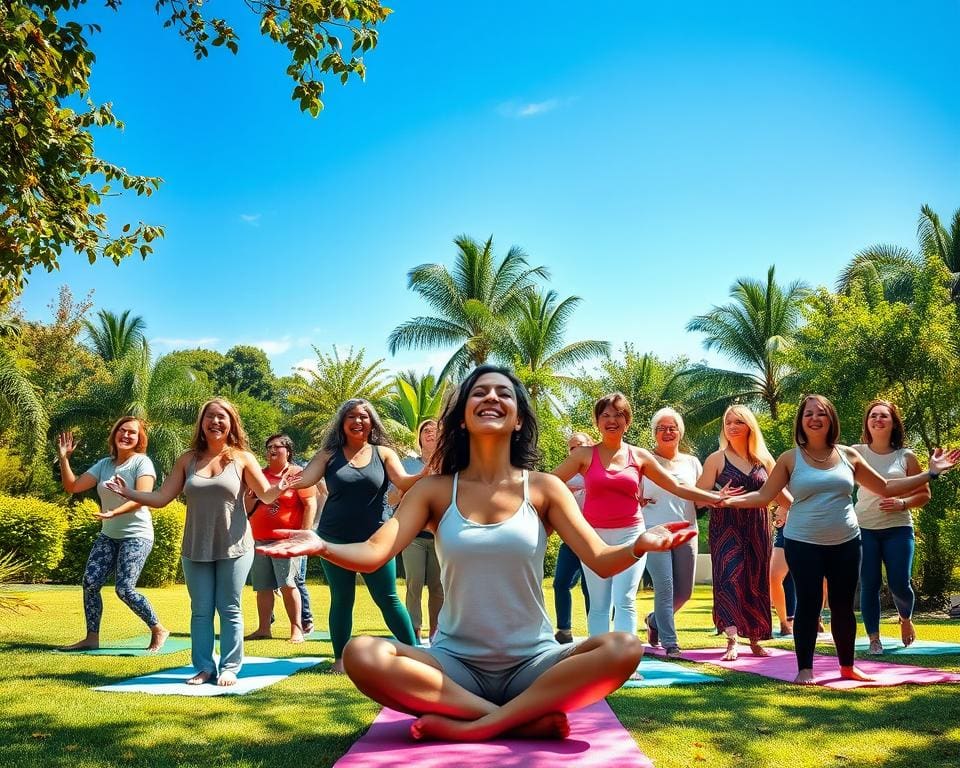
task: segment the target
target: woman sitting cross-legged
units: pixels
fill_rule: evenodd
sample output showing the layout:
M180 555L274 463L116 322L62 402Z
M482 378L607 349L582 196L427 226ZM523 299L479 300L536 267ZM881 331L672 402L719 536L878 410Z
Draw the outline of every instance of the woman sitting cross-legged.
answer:
M396 515L363 543L336 545L305 531L289 531L289 539L262 549L272 555L316 554L347 568L370 572L391 559L425 528L435 533L445 597L435 642L429 650L370 636L351 639L343 656L346 672L361 691L385 706L418 716L410 731L415 739L484 740L500 736L562 738L568 734L566 712L591 704L617 689L634 671L643 654L639 638L623 633L606 633L577 644L561 645L554 639L542 596L543 556L549 531L555 529L587 566L599 574L611 575L630 566L647 552L676 548L697 533L686 522L649 529L631 542L616 546L604 544L584 519L571 493L556 476L530 471L536 458L537 425L526 391L508 370L484 365L471 372L444 411L434 464L441 474L422 478L405 496ZM724 496L713 493L711 501L719 503Z

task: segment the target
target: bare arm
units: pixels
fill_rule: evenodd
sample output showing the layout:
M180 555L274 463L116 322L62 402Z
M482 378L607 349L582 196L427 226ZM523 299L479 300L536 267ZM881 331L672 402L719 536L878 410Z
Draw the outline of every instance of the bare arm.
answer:
M608 545L601 540L594 529L587 523L569 489L558 479L545 474L538 473L534 476L535 484L542 494L545 521L578 556L585 565L600 576L606 578L622 571L634 564L646 552L670 549L696 536L696 530L685 523L673 523L666 526L657 526L643 533L633 542L621 545Z
M951 470L960 458L960 451L946 452L938 447L930 458L930 470L902 478L887 479L878 474L862 457L858 452L845 446L838 446L844 453L853 468L856 482L877 495L887 497L909 494L920 489L938 474Z
M738 496L730 497L724 500L724 506L739 508L758 508L768 506L784 489L788 483L793 469L794 451L790 450L781 455L778 459L763 486L757 491Z
M332 455L328 451L322 450L317 453L298 476L294 476L292 480L288 483L287 487L297 490L309 487L315 485L323 479L328 463Z
M571 451L567 456L551 473L559 478L565 483L578 474L583 474L589 467L592 457L593 447L589 446L580 446Z
M931 491L928 483L916 491L906 496L881 499L878 507L884 511L903 511L909 509L922 507L931 499ZM911 450L905 453L906 472L907 476L912 476L923 472L916 457Z
M279 485L271 485L265 476L258 462L252 453L244 451L237 451L234 456L234 460L238 462L242 469L243 480L247 488L254 493L263 504L272 504L287 488L282 479Z
M389 478L395 487L402 493L411 489L415 483L427 474L428 468L425 464L421 471L415 474L407 473L395 451L383 446L374 446L379 451Z
M107 519L131 512L139 509L142 505L130 500L129 499L114 509L100 512L95 515L100 519ZM135 481L135 490L148 492L153 490L156 478L151 475L145 474L137 477Z
M654 483L675 496L708 506L717 506L724 497L720 494L705 490L700 487L691 487L678 483L674 476L664 471L649 451L639 448L631 448L637 461L642 467L644 474Z
M276 533L281 540L273 544L256 548L263 554L276 557L293 557L303 555L318 555L339 566L363 573L374 572L403 550L429 522L432 492L437 482L420 483L406 495L396 515L389 519L365 542L348 544L335 544L324 541L311 530L281 530Z
M76 447L72 432L63 432L58 436L57 449L61 473L61 482L65 492L72 494L80 493L95 487L97 480L95 476L87 472L83 473L78 479L75 475L70 465L69 459Z
M297 491L304 505L303 519L301 528L305 530L313 530L315 525L317 508L317 494L315 488L311 488Z
M107 488L121 496L138 504L154 508L160 508L166 506L182 493L186 477L186 469L187 463L192 457L192 452L187 452L179 457L175 463L173 468L162 484L159 490L152 492L127 488L122 479L117 476L105 484Z

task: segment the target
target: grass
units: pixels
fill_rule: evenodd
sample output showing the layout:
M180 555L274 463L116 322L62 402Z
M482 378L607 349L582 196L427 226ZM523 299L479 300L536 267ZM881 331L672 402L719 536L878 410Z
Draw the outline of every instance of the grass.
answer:
M9 768L111 766L165 768L221 765L253 768L298 765L320 768L332 765L366 729L379 708L356 691L347 679L323 674L323 666L301 672L277 684L242 697L196 698L95 692L91 687L190 662L188 651L157 657L105 657L52 654L50 648L79 639L83 625L79 587L30 590L29 598L40 610L0 617L0 767ZM658 768L709 765L713 768L768 766L795 768L831 766L960 766L960 688L953 686L908 686L848 691L806 689L745 674L713 670L724 677L724 684L620 691L608 698L614 711ZM698 587L694 598L678 617L681 644L688 648L722 644L710 631L710 588ZM176 633L187 634L189 617L185 588L145 590L166 625ZM141 623L105 589L104 642L144 633ZM292 646L280 639L247 643L246 653L260 656L331 655L329 641ZM384 625L364 588L359 588L354 631L384 634ZM960 622L922 617L915 622L922 638L960 642ZM960 656L897 656L889 660L960 671ZM324 616L328 602L326 587L311 587L318 616ZM247 628L254 626L254 600L249 589L244 597ZM575 632L586 633L579 594L575 598ZM640 597L640 614L652 604L650 592ZM895 622L884 620L884 634L897 635Z

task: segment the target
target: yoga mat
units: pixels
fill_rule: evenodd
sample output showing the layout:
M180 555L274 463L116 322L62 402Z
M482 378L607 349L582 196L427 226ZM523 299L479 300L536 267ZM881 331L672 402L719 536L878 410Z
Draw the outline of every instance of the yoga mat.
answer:
M722 682L722 678L716 675L701 673L683 665L661 660L645 658L636 670L642 675L643 680L628 680L623 684L622 688L655 687L664 687L675 685L710 683Z
M414 717L384 708L369 729L334 766L334 768L385 768L396 766L407 768L502 768L506 766L522 766L526 768L556 768L560 766L576 766L580 768L653 768L653 764L639 749L628 732L623 727L604 700L569 715L571 735L565 740L504 740L468 743L448 742L416 742L409 737L409 729Z
M286 659L275 659L259 657L246 657L236 685L220 687L212 683L194 686L188 685L184 682L195 674L194 667L188 666L166 670L108 685L95 687L94 690L121 693L142 693L160 695L208 696L241 695L263 688L279 681L300 670L311 667L327 660L319 657L302 657Z
M114 656L148 656L169 654L189 649L191 645L189 637L179 637L169 636L161 649L157 651L146 651L151 638L149 634L139 637L126 639L102 644L99 649L73 650L52 649L57 653Z
M951 683L960 682L960 674L920 667L863 660L857 660L856 666L865 673L877 678L873 681L861 681L840 679L837 657L816 654L814 658L814 679L816 684L835 689L846 689L864 687L883 687L909 683L916 684ZM767 657L754 657L745 646L736 661L721 661L725 648L700 649L683 651L682 659L713 664L733 671L750 673L783 681L793 681L797 674L796 657L792 651L771 647L767 648L771 655ZM661 649L653 649L653 653L662 653Z
M331 637L328 631L315 629L308 634L304 636L306 640L320 640L327 641L331 639Z
M951 643L947 642L917 639L908 647L904 647L902 642L899 638L881 637L881 641L884 648L883 656L894 655L941 655L960 654L960 643ZM869 648L869 638L858 638L855 647L857 651L866 652ZM870 658L881 658L878 656Z

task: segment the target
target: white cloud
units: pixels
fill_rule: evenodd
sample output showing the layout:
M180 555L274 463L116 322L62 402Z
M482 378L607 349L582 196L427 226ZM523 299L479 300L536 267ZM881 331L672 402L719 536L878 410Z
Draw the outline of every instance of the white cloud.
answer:
M152 339L150 343L153 345L158 345L178 349L210 348L216 345L219 341L218 337L180 338L161 337Z
M260 221L262 214L258 213L253 214L241 213L239 218L244 222L255 227L259 226Z
M316 357L307 357L292 364L291 369L291 373L301 373L300 369L304 369L315 373L319 373Z
M293 341L287 336L279 340L265 340L252 342L251 345L260 348L268 355L278 355L286 352L294 346Z
M544 114L553 110L560 106L561 102L559 98L554 97L549 99L537 102L520 102L512 101L501 104L498 108L498 112L502 115L506 117L522 119L533 117Z

